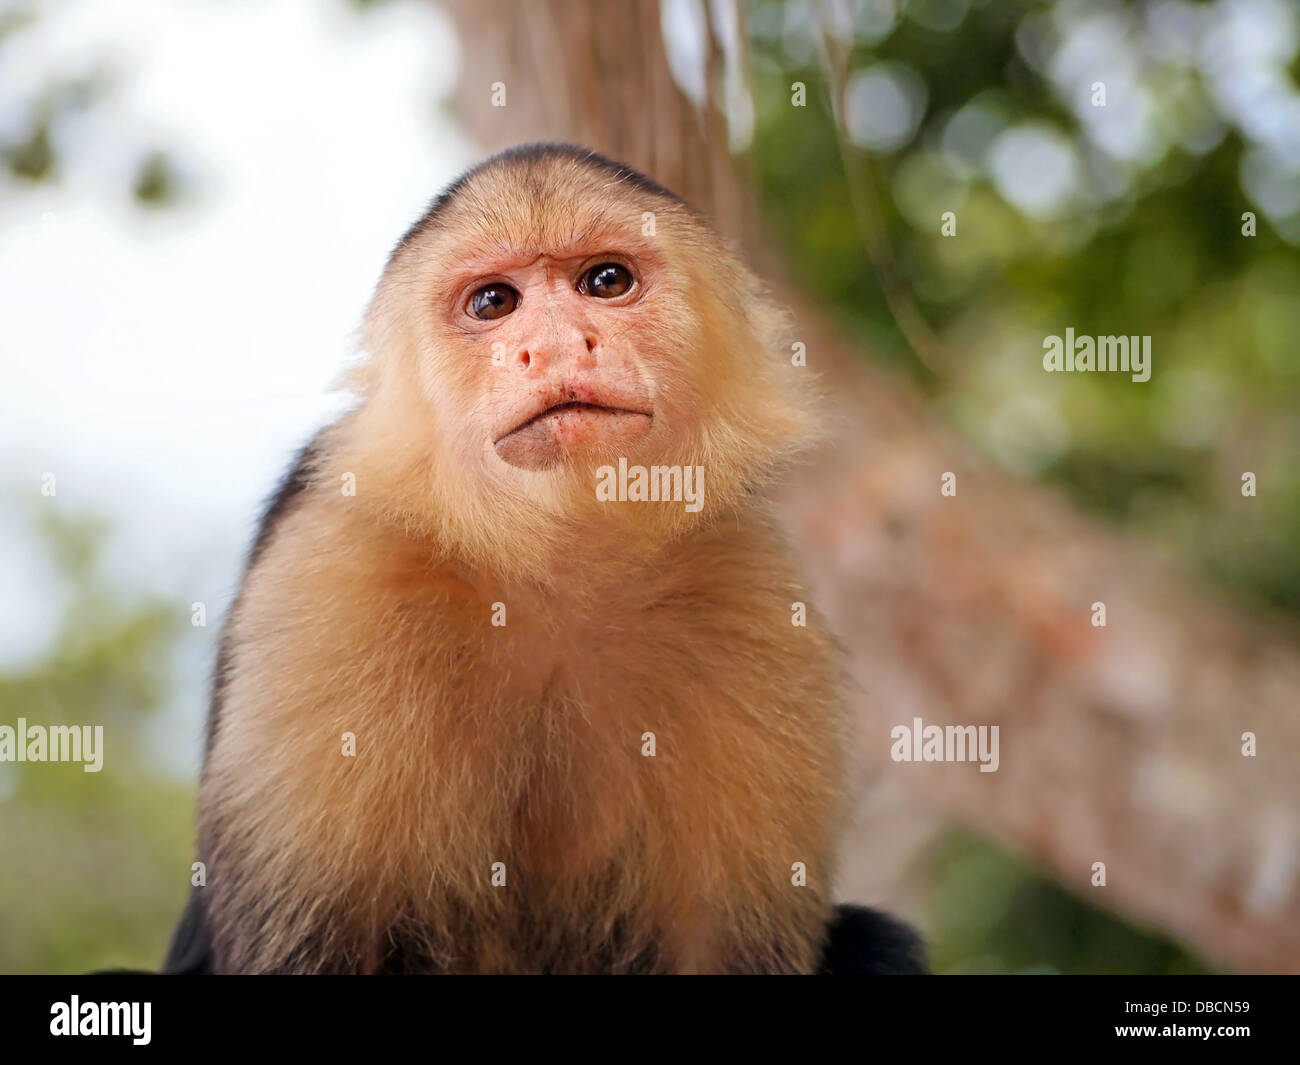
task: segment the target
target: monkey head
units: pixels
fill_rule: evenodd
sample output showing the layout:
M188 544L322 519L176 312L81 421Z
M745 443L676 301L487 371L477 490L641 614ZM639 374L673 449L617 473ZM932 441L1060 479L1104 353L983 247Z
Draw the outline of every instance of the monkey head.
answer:
M664 542L727 512L808 436L812 423L808 370L791 365L784 321L754 276L706 220L674 195L628 167L566 145L536 145L509 150L477 166L451 185L402 239L390 258L367 314L365 338L368 360L358 373L359 404L341 451L358 471L358 495L410 528L425 529L470 558L514 558L522 569L549 568L546 559L607 532L621 544ZM598 480L622 460L626 468L703 470L703 506L688 511L680 502L613 499L597 491Z

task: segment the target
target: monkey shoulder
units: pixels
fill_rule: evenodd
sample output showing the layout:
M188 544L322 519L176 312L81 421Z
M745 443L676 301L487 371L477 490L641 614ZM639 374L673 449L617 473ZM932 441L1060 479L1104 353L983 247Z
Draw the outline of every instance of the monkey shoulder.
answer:
M842 904L836 907L827 929L827 939L819 972L824 975L921 975L929 972L924 944L918 933L908 924L882 911L855 905Z

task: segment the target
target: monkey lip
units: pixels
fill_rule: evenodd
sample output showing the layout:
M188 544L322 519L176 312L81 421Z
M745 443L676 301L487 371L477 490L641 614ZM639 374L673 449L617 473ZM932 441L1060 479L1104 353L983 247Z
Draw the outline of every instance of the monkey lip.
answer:
M551 419L559 419L569 413L579 413L597 415L634 415L646 418L651 417L648 412L594 403L575 401L565 401L553 405L526 420L501 439L519 432L524 431L536 423Z
M559 402L534 415L495 441L495 450L504 461L523 468L540 469L559 461L566 453L590 446L614 447L634 441L648 432L652 418L651 412L577 401Z

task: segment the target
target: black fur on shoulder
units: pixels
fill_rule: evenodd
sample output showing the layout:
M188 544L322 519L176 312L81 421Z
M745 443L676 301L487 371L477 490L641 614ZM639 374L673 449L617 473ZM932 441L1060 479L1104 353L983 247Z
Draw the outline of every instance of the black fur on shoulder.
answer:
M825 975L923 975L929 972L924 944L917 932L905 923L883 912L860 906L838 905L828 928L828 939L819 973Z
M828 929L828 939L819 973L823 975L920 975L929 973L923 944L918 934L909 926L885 913L860 906L841 905L836 908ZM195 889L174 935L163 969L164 974L183 975L200 975L213 973L213 953L209 926L204 909L201 889Z
M214 961L210 930L202 899L202 889L197 888L193 891L174 934L162 970L165 975L209 975L213 973Z

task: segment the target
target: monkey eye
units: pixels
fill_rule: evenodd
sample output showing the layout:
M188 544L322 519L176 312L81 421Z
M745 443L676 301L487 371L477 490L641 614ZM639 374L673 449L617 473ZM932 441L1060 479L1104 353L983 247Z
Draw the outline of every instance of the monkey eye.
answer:
M476 290L469 298L466 309L471 316L483 320L494 320L508 315L519 305L519 293L509 285L494 283Z
M624 294L632 287L634 280L630 271L619 263L607 262L593 267L585 273L579 283L579 291L585 294L604 299L613 298Z

